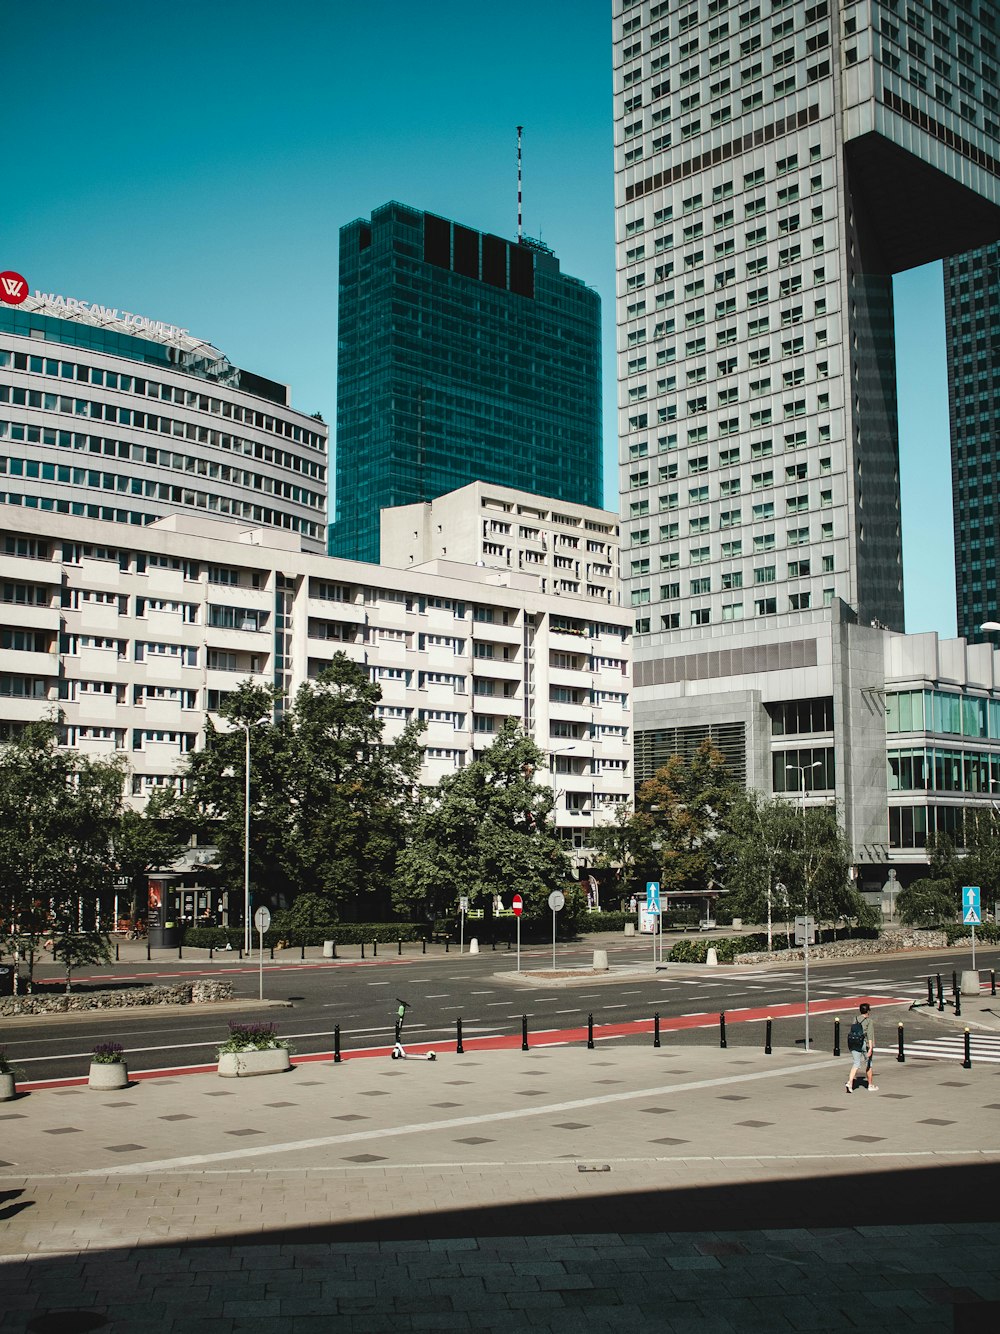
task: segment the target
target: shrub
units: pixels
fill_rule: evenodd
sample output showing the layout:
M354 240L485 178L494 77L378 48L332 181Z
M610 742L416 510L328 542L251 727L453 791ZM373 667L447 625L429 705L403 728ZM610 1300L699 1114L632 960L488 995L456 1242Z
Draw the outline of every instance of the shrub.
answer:
M960 941L964 942L971 939L971 929L968 925L950 922L945 924L943 928L948 944L952 945ZM977 942L988 944L1000 944L1000 925L993 923L976 926L976 936Z
M218 1047L219 1052L236 1053L248 1050L269 1050L288 1046L287 1041L278 1037L275 1023L260 1021L253 1022L229 1021L229 1039Z
M957 911L956 897L948 881L922 878L903 888L896 897L896 907L900 917L904 923L921 927L932 926L953 921Z
M96 1045L92 1050L91 1055L92 1063L101 1064L110 1064L122 1062L124 1049L120 1043L110 1042Z

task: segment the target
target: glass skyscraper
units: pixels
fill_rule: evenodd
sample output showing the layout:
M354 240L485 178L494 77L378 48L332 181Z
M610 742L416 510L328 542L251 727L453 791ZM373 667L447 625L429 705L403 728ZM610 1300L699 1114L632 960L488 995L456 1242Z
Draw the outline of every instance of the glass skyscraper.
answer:
M1000 549L1000 351L1000 243L950 258L945 264L945 304L950 407L958 634L973 641L985 638L978 629L982 622L1000 620L997 590L997 562Z
M512 242L394 202L344 226L340 233L339 338L335 519L330 528L329 554L370 561L379 560L379 509L433 499L477 479L593 507L602 502L600 297L580 280L561 273L557 257L535 241Z

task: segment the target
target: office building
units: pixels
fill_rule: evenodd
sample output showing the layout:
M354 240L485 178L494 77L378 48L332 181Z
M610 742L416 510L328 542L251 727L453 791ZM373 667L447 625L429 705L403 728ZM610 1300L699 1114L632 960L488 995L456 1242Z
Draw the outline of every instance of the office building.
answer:
M973 640L982 638L979 628L984 622L1000 620L997 586L997 564L1000 557L1000 289L1000 245L994 244L949 259L945 263L945 302L950 412L957 618L959 634Z
M86 753L128 755L131 794L139 800L160 784L174 784L185 754L203 745L206 716L215 721L228 694L247 677L293 694L340 651L362 665L383 693L378 711L392 737L412 718L426 723L422 782L432 786L491 744L505 719L516 719L546 754L549 779L556 791L556 823L572 847L586 849L591 833L631 793L631 614L613 605L566 599L540 590L534 575L435 559L413 571L367 565L302 551L297 536L273 528L239 529L192 514L171 515L141 527L45 512L8 511L0 540L0 738L8 739L27 721L58 707L64 712L68 744Z
M293 534L305 550L326 550L328 427L321 421L291 408L288 387L232 365L222 352L180 328L87 301L36 292L14 303L0 290L0 500L5 527L25 526L19 508L142 527L171 512L199 514Z
M379 560L379 510L429 500L476 480L594 507L602 501L600 310L599 296L581 281L561 273L558 258L539 242L516 243L393 202L340 229L338 387L335 516L330 532L329 554L368 561Z
M440 558L502 570L518 570L533 575L540 590L571 598L586 598L616 605L620 603L619 564L619 522L617 513L559 501L477 481L431 501L381 511L381 548L383 565L405 568Z
M853 726L881 679L876 653L855 653L862 627L904 629L892 292L894 272L990 243L1000 236L999 19L995 5L975 2L831 3L826 0L687 0L683 3L615 2L613 13L623 576L635 619L637 755L648 729L683 741L723 722L749 782L776 790L766 756L775 732L772 710L790 708L799 737L784 727L782 745L813 746L813 732L843 727L836 766L819 765L808 774L818 800L836 800L859 864L886 862L884 720L872 709L869 730ZM807 708L817 671L834 716Z

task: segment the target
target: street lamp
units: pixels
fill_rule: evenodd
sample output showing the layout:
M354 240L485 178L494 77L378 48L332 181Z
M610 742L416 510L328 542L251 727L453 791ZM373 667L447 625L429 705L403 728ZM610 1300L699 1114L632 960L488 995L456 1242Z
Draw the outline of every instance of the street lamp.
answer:
M800 778L802 797L803 837L803 901L805 926L803 934L805 995L805 1025L804 1044L806 1055L810 1050L809 962L810 921L808 903L808 881L805 862L806 845L805 800L806 790L805 773L823 766L824 760L817 760L808 765L799 765L785 764L786 771L798 771Z
M252 933L250 915L251 898L250 889L250 789L251 757L250 736L251 728L264 722L264 717L252 720L230 719L234 723L245 731L244 817L244 952L249 955L252 949Z

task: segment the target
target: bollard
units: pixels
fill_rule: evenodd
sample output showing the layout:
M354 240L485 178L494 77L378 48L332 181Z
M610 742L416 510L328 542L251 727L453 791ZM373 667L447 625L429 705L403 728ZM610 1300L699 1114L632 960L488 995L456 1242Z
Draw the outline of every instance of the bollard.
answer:
M360 956L362 960L365 960L365 945L362 940L360 948L361 950Z
M182 959L183 958L182 949L182 945L178 945L178 959Z
M592 1013L588 1015L588 1035L587 1046L588 1050L594 1050L593 1026L593 1017Z
M119 960L119 946L116 941L115 950L115 961L118 962Z
M839 1016L834 1019L834 1035L833 1054L836 1058L841 1055L840 1036L840 1028L841 1022Z
M772 1020L769 1016L766 1021L765 1040L765 1054L772 1054Z
M446 934L445 939L445 950L446 954L449 953L449 944L450 944L448 936Z
M660 1016L658 1011L654 1015L654 1039L653 1044L654 1048L659 1048L661 1045L660 1034Z
M970 1069L972 1064L971 1057L971 1045L970 1030L965 1027L964 1034L964 1059L962 1063L964 1069Z
M954 994L954 1009L955 1017L961 1017L961 996L960 991L956 990Z
M209 956L210 962L214 957L214 948L210 946L209 949Z
M273 961L274 959L274 945L270 946L270 960Z
M151 961L151 949L150 945L147 939L147 961Z
M725 1011L719 1013L720 1033L720 1048L724 1049L727 1048L726 1028Z
M529 1050L528 1037L528 1031L527 1016L522 1014L522 1051L526 1051Z
M427 943L426 938L422 938L422 954L426 956L426 947Z
M898 1049L897 1060L900 1064L905 1062L904 1041L904 1026L902 1022L898 1022Z
M944 1006L943 988L941 975L939 972L936 976L937 992L937 1008L939 1012L943 1012Z
M492 952L496 952L496 941L494 936L491 940L491 948Z
M377 948L378 944L377 940L373 940L372 945L373 945L372 952L372 956L373 958L377 957Z
M456 1054L464 1054L464 1048L462 1038L462 1020L459 1016L456 1021L456 1032L457 1036L456 1049Z
M994 969L990 969L991 991L991 996L996 996L996 973Z
M305 946L303 943L300 947L300 960L304 962L305 958Z
M336 1023L334 1033L334 1064L341 1063L340 1029L340 1025Z
M400 937L397 942L397 952L400 957L402 954L402 941Z
M952 983L953 995L958 994L959 988L957 973L957 970L953 970L952 977Z
M933 978L929 977L927 979L928 1001L927 1000L928 1007L932 1008L934 1004Z

